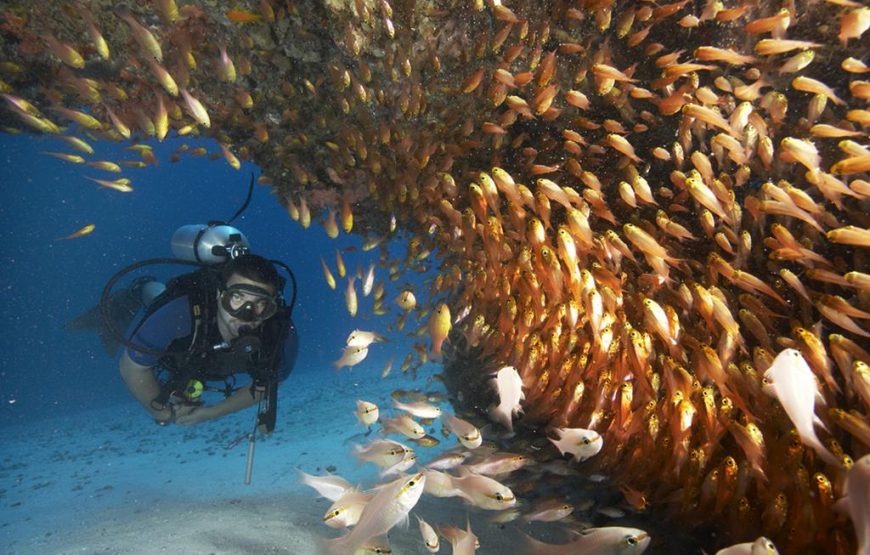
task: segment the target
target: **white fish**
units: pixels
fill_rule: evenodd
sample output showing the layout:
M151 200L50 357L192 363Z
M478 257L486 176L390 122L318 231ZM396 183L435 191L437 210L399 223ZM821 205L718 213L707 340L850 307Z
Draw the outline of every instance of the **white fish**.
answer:
M482 444L482 436L480 431L477 427L463 419L451 415L446 418L445 423L447 427L459 440L462 445L469 449L475 449Z
M490 475L499 475L513 472L523 467L532 462L531 458L521 454L505 452L500 452L489 455L484 459L473 464L465 465L469 470L477 474Z
M441 409L438 407L429 403L425 402L402 403L398 401L394 401L394 405L397 409L405 411L418 418L429 419L436 418L441 416Z
M345 479L337 475L331 475L317 476L306 473L298 468L297 470L301 482L313 488L323 497L331 501L335 501L347 492L353 489L353 486Z
M385 417L382 421L383 429L384 433L399 433L411 439L420 439L424 437L426 433L423 427L407 414L403 414L395 418L389 418Z
M845 482L845 489L846 497L837 502L846 506L854 527L858 541L858 549L855 555L870 555L870 512L870 453L860 458L847 472Z
M581 462L597 454L603 448L603 438L596 431L580 428L553 428L559 435L558 439L547 438L559 449L561 454L570 453L577 462Z
M527 521L552 522L564 519L574 511L574 506L563 499L548 499L538 503L527 513L523 514L523 520Z
M333 364L336 369L340 369L345 366L347 366L351 368L364 360L367 356L368 352L368 348L362 347L347 347L343 350L341 358L333 363Z
M778 555L778 551L773 542L764 536L761 536L753 542L749 542L737 544L724 548L716 552L716 555Z
M502 510L516 505L517 500L510 488L489 477L474 474L460 467L460 471L465 475L458 477L452 477L453 486L462 492L461 496L477 507L488 510Z
M386 533L399 522L406 518L411 509L417 504L425 486L425 477L422 472L402 477L381 487L376 494L365 506L358 522L348 535L326 541L326 547L329 552L339 555L354 553L369 540L375 537Z
M404 458L391 466L381 471L379 475L381 478L393 475L402 475L417 462L417 457L413 450L405 453Z
M535 555L639 555L646 550L650 542L650 536L642 530L623 527L601 527L599 528L590 528L578 533L576 539L570 543L557 545L544 543L524 534L531 553Z
M453 452L449 453L446 453L439 457L429 462L426 466L427 468L435 470L445 470L456 467L463 463L470 453L466 452Z
M352 488L334 502L327 510L322 519L327 526L334 528L346 528L356 525L360 517L365 506L374 496L374 492L361 492Z
M429 524L423 519L417 515L415 515L418 521L419 527L424 544L426 548L429 552L434 553L438 551L440 547L439 537L431 525Z
M378 420L379 416L379 409L377 405L368 401L358 400L356 401L357 408L354 413L359 421L365 426L369 426Z
M364 331L356 329L350 333L347 339L346 344L347 347L351 347L368 348L371 343L376 342L385 341L385 337L375 332L368 331Z
M367 462L371 462L383 468L392 466L404 460L408 453L414 450L398 442L390 440L375 440L364 446L354 445L353 449L354 453L359 459Z
M516 368L508 365L499 370L491 381L499 397L499 403L489 408L489 418L502 425L512 432L512 417L522 411L521 404L525 397L522 388L522 381Z
M416 305L416 298L412 291L406 290L399 294L396 298L394 302L404 311L409 311L413 309Z
M819 440L813 428L814 423L826 428L815 414L815 399L819 395L817 380L801 353L795 349L785 349L779 353L765 373L765 378L770 384L769 389L780 402L789 418L795 426L803 443L811 447L828 463L839 466L839 461Z
M363 279L362 284L362 291L364 296L368 296L371 292L373 288L374 282L374 270L375 266L374 263L371 263Z

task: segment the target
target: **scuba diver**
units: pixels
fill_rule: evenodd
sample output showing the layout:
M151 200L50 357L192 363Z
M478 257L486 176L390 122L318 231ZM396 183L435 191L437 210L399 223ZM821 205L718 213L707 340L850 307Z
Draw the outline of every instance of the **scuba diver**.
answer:
M132 395L159 424L195 424L224 416L257 404L258 408L254 429L269 433L275 428L278 386L292 371L298 352L298 335L291 316L297 292L295 276L286 264L250 253L248 241L239 230L228 224L247 208L253 189L253 175L244 204L228 222L210 222L206 225L186 225L176 230L171 242L174 258L159 258L138 262L116 273L104 287L100 304L67 324L67 330L97 330L105 349L113 358L122 344L124 349L119 362L120 374ZM165 285L150 276L135 278L129 286L114 289L123 277L142 267L156 264L179 264L196 266L196 270L171 278ZM292 297L285 303L284 292L285 279L280 275L277 268L283 268L293 283ZM214 404L204 404L203 395L205 391L220 392L224 398ZM238 374L249 374L250 381L236 383ZM144 314L136 325L130 325L144 307Z
M268 402L270 409L260 414L260 429L270 433L274 427L277 386L291 373L298 350L298 338L290 313L282 298L283 281L270 260L246 252L228 260L217 268L209 267L170 280L165 291L153 301L133 333L119 362L121 376L136 400L161 424L193 424L221 417L261 402ZM207 406L201 402L202 391L214 382L224 382L221 387L210 389L224 393L224 400ZM235 374L248 373L252 380L249 386L236 387Z

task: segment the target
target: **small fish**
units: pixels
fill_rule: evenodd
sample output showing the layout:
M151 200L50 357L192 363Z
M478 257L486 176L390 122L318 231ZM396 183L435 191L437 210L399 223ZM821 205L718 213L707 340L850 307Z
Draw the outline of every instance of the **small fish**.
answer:
M535 505L529 512L522 515L523 520L530 522L532 521L545 522L554 522L567 518L574 510L574 506L562 499L548 499Z
M409 448L398 442L391 440L375 440L364 446L356 445L353 446L354 455L361 460L366 462L370 462L382 468L388 468L406 459L407 455L414 452L413 449Z
M373 288L374 284L374 263L371 263L368 268L362 280L362 291L364 296L368 296L371 292Z
M211 125L211 121L208 112L202 103L188 92L186 88L181 88L180 90L184 103L185 108L194 120L208 129Z
M328 540L325 545L328 551L336 555L345 555L349 553L354 553L368 542L371 538L385 534L397 524L406 518L411 509L416 505L424 489L426 478L423 473L417 473L409 476L403 476L381 487L374 496L365 506L357 524L349 534L336 539Z
M377 421L379 417L379 409L377 405L368 401L358 400L356 402L357 408L354 412L360 422L365 426L369 426Z
M467 469L476 474L494 476L511 473L533 463L532 459L525 455L507 452L498 452L490 455L478 462L466 465Z
M488 412L489 417L512 432L512 420L514 416L522 412L521 402L526 398L522 390L523 384L518 371L512 365L500 368L490 383L495 389L499 399L498 404L491 406Z
M381 342L387 339L383 336L376 333L377 332L364 331L357 329L351 332L346 341L346 347L360 347L367 348L372 342Z
M467 500L477 507L487 510L503 510L514 506L517 502L516 498L510 488L492 478L472 473L459 466L461 477L451 477L452 485L461 492L460 496Z
M120 178L112 181L94 178L87 176L84 177L98 183L102 186L116 190L120 192L131 192L135 189L130 185L130 180L126 178Z
M629 158L633 161L638 163L643 162L636 154L633 146L623 137L614 133L606 135L606 141L609 146Z
M557 447L561 454L570 453L576 462L581 462L597 454L603 448L603 439L596 431L580 428L554 428L554 431L559 435L558 439L547 438Z
M395 302L401 309L405 311L409 311L413 309L416 305L416 298L412 291L406 290L401 293L396 297Z
M379 472L379 476L383 478L384 477L392 475L404 475L407 470L416 464L417 460L416 454L413 450L409 449L401 460L386 468Z
M762 535L753 542L749 542L737 544L724 548L716 552L716 555L780 555L772 541Z
M429 462L426 467L433 470L447 470L461 465L470 454L469 452L449 452Z
M345 298L347 311L352 317L357 314L358 306L358 302L355 284L356 277L350 277L348 280L347 286L345 290Z
M69 45L60 41L51 34L47 34L43 37L48 45L50 51L65 64L76 69L80 69L84 67L85 63L84 59L79 52Z
M781 403L786 413L796 428L803 443L813 448L828 464L839 465L839 461L819 440L813 428L814 423L824 426L815 414L814 410L816 398L819 394L817 381L815 376L800 351L790 348L780 352L764 375L769 384L769 389Z
M341 358L334 362L333 365L337 370L345 366L347 366L351 368L364 360L367 356L368 352L368 348L362 347L347 347L343 350Z
M408 403L404 403L394 400L394 404L395 408L405 411L416 417L424 419L431 419L440 417L442 413L441 409L439 407L423 401Z
M440 440L430 435L425 435L424 437L415 440L411 440L421 447L434 447L440 444Z
M311 213L306 200L305 197L300 196L299 205L298 212L299 210L299 222L303 229L307 229L311 223ZM344 273L340 270L339 272L341 277L344 277Z
M427 434L420 424L415 421L406 413L394 418L383 418L382 422L384 433L399 433L410 439L421 439Z
M122 169L119 165L115 163L110 161L101 160L97 161L88 162L87 165L95 168L114 173L121 173Z
M329 507L322 518L323 523L332 528L347 528L356 525L366 505L375 495L373 492L361 492L354 489L347 491Z
M469 449L477 449L482 443L482 436L480 430L475 426L467 421L449 414L445 421L447 427L459 440L462 445Z
M81 164L85 163L85 159L81 156L67 153L46 151L42 151L41 154L49 155L54 157L68 162L77 164Z
M340 278L344 278L346 275L346 266L342 256L341 255L340 251L336 250L336 269L338 274Z
M119 17L125 20L130 27L134 38L139 45L145 55L154 58L159 62L163 61L162 49L159 42L150 31L136 20L129 11L125 9L119 13Z
M439 537L433 528L422 518L418 515L415 515L418 521L420 531L425 547L431 553L439 552Z
M337 286L336 281L333 275L325 261L322 257L320 259L325 279L327 284L330 288L334 290Z
M440 303L430 318L428 328L432 343L431 345L430 354L432 358L440 357L443 343L447 338L452 326L451 317L449 307L444 303Z
M337 475L328 474L321 476L317 476L306 473L300 469L297 469L300 481L305 485L313 488L323 497L332 501L336 501L349 491L353 490L353 486L345 479Z
M619 527L600 527L586 529L580 532L575 532L575 539L569 543L556 545L542 542L523 534L525 541L531 553L538 555L640 555L648 548L651 539L648 533L638 529Z
M57 239L60 240L69 240L78 238L89 234L93 232L95 228L95 224L87 224L80 229L74 232L67 236Z

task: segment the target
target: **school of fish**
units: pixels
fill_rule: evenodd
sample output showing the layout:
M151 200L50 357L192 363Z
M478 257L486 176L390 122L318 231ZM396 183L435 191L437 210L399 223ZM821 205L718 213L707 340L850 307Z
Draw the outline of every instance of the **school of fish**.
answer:
M46 154L82 168L114 174L139 171L158 162L142 138L179 144L170 161L209 153L185 144L185 136L213 136L221 147L210 155L236 168L251 159L264 170L259 180L305 229L318 217L330 238L347 232L364 236L363 251L379 250L379 266L348 273L341 253L320 262L329 287L343 291L351 317L370 296L372 315L394 315L391 331L417 322L418 345L400 365L405 372L434 359L445 364L445 379L461 414L474 405L506 436L543 430L553 448L619 480L630 506L651 506L689 524L715 524L752 554L771 543L783 553L868 554L866 461L870 445L870 263L870 146L869 7L856 0L711 0L664 2L616 0L393 0L248 0L232 4L155 0L126 8L99 0L91 2L6 2L0 9L0 129L57 138ZM377 514L356 505L369 531L388 529L414 505L424 488L457 488L482 476L471 471L447 480L413 471L394 445L370 453L396 478L373 495L355 497L390 508ZM409 272L433 272L428 290L403 289L387 303L382 272L393 282ZM127 141L135 160L90 160L97 140ZM374 336L349 339L337 367L360 364ZM474 552L473 532L456 528L447 533L455 550ZM130 177L86 177L117 192L133 191ZM390 430L419 436L410 412L388 421ZM405 258L392 259L384 246L400 231L408 246ZM362 549L370 538L354 533L331 545ZM480 440L463 423L444 418L465 443ZM63 239L99 236L99 220ZM603 531L576 539L577 550L609 536ZM361 420L378 420L370 406L360 404ZM639 531L632 546L649 542Z

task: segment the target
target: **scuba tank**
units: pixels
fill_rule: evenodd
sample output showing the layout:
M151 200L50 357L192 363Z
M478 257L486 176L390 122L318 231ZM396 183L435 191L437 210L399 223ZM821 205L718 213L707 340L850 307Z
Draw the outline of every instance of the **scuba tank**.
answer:
M249 252L249 242L242 232L236 228L222 222L210 222L206 225L198 224L191 224L182 226L176 230L171 239L171 248L174 255L178 259L210 265L223 263L240 255Z

